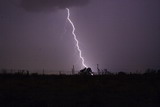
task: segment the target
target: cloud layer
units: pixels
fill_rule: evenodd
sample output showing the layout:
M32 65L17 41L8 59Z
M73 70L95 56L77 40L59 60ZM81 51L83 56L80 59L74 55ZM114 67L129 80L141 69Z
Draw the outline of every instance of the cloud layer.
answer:
M76 6L83 6L89 3L90 0L21 0L20 5L20 7L24 8L26 11L32 11L30 12L35 11L53 11L57 9L62 9L71 7Z

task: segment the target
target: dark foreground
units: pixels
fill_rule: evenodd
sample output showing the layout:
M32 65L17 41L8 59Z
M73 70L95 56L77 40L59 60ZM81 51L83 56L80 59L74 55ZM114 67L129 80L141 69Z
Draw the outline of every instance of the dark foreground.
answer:
M14 75L8 74L2 75L1 73L0 78L0 107L160 107L160 75L155 74L143 75L131 74L133 75L114 75L92 76L64 76L66 75L57 76L51 75L53 76L33 75Z

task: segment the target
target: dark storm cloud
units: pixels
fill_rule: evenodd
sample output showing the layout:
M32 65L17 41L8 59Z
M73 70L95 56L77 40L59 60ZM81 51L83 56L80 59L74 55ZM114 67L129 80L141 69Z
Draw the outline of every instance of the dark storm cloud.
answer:
M71 7L76 6L81 6L85 5L89 3L89 0L21 0L20 5L20 7L24 8L26 11L48 11L53 10L51 11L58 9L62 9Z

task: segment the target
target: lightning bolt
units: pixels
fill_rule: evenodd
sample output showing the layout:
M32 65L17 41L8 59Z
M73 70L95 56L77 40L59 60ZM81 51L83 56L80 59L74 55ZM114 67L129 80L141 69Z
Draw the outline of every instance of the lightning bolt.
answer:
M75 27L73 23L70 18L70 12L69 8L66 8L66 9L68 13L67 19L70 23L72 25L73 31L72 29L72 34L74 37L75 42L76 40L76 46L79 53L79 57L80 57L82 61L82 65L86 68L88 68L86 64L84 62L84 58L83 58L81 50L79 46L79 42L75 33Z

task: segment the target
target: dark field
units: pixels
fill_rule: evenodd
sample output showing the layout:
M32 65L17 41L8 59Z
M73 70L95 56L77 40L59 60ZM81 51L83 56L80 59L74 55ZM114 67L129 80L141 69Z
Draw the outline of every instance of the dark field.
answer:
M124 107L160 107L160 74L148 74L144 75L140 74L124 75L109 75L85 76L75 75L71 76L61 75L58 76L54 75L24 75L4 74L0 74L0 107L67 107Z

